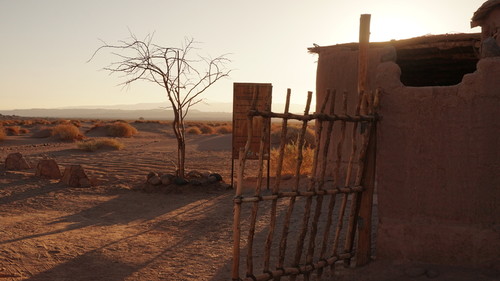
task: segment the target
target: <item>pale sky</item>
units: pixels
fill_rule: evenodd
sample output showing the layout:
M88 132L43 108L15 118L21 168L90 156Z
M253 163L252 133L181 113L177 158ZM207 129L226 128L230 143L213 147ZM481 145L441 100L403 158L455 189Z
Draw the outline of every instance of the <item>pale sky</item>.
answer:
M155 31L155 43L168 47L180 47L186 36L201 42L199 54L214 57L229 52L232 62L229 66L233 71L229 79L221 80L204 94L205 99L228 102L232 101L232 86L234 82L273 83L273 103L283 103L287 87L292 89L292 103L304 103L307 91L315 91L316 56L308 53L306 49L315 43L321 46L358 41L359 20L360 14L371 13L371 42L408 38L429 34L480 32L480 28L470 29L470 18L485 0L313 0L305 1L283 0L140 0L88 0L82 1L60 0L0 0L0 109L50 108L85 105L104 105L167 102L163 88L147 82L138 82L127 90L117 85L124 80L100 70L115 59L108 53L100 53L91 63L85 63L101 43L99 39L112 43L128 38L130 30L140 38Z

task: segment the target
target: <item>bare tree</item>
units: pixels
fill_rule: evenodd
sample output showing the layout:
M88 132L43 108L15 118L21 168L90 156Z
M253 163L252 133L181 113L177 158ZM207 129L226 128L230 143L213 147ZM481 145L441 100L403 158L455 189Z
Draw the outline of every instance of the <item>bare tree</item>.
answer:
M90 60L100 51L108 48L117 59L103 69L113 73L121 73L125 81L120 85L127 86L136 81L143 80L155 83L164 88L173 111L174 116L173 129L178 144L177 167L178 177L184 177L185 171L185 125L184 121L191 107L203 100L199 96L216 82L229 75L230 70L226 69L226 64L231 61L224 55L214 58L198 56L194 58L192 52L195 48L196 42L192 39L186 38L182 47L163 47L152 43L154 34L149 34L141 41L135 35L131 33L131 38L124 41L119 41L117 45L110 45L105 42L94 53Z

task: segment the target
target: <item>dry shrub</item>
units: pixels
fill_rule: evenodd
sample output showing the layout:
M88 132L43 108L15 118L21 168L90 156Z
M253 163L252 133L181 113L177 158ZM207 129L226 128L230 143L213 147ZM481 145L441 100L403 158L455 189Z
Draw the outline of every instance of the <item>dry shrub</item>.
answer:
M80 134L80 130L75 126L71 124L59 124L53 128L52 133L53 136L60 140L66 141L70 141L82 139L82 135Z
M5 128L5 133L6 131L7 135L12 136L16 136L20 134L20 130L21 130L20 126L10 126Z
M87 130L86 133L88 133L102 127L107 126L101 121L97 122L93 122L93 123L92 127Z
M50 123L51 122L45 119L30 119L28 120L24 120L19 124L22 126L28 127L32 127L38 125L49 125Z
M185 126L190 127L200 127L206 124L202 123L204 122L192 121L187 121L186 123L185 121Z
M81 121L79 120L70 120L70 123L79 128L81 127Z
M21 126L33 126L34 122L35 121L30 119L28 120L21 120L20 123Z
M15 120L5 120L3 121L2 122L2 126L12 126L17 125L17 121Z
M218 134L228 134L232 133L232 126L230 125L222 125L215 128L215 129Z
M116 137L130 137L138 133L137 129L129 124L119 121L117 121L112 124L108 125L107 126L107 133L109 136Z
M21 128L19 131L20 134L26 134L30 132L30 130L26 128Z
M135 120L134 123L139 123L137 124L146 123L151 123L158 124L162 123L158 120L153 120L137 119L139 120Z
M289 144L297 142L301 131L301 127L292 125L290 125L287 129L286 143ZM314 148L316 144L316 139L314 130L308 127L306 130L304 137L304 146ZM276 127L273 123L271 130L271 145L275 146L279 146L281 139L281 125Z
M4 128L0 126L0 141L2 141L6 138L6 134Z
M199 128L203 134L215 134L216 131L214 127L208 125L202 124Z
M31 137L36 138L47 138L52 136L54 128L53 127L49 127L43 126L45 127L42 127L37 131L33 133Z
M295 175L296 165L297 167L298 145L295 141L285 145L284 155L283 159L282 172L281 174L286 175ZM302 152L303 158L301 167L300 174L303 175L311 174L314 156L314 149L304 145ZM271 149L270 162L272 173L275 174L279 157L279 150L278 148Z
M189 128L185 131L189 134L199 135L202 134L202 130L201 132L200 128L196 127L191 127Z
M107 149L105 148L111 149L120 150L124 148L124 144L119 141L115 139L108 138L104 138L102 139L91 139L83 141L77 143L77 147L81 150L92 152L101 149Z

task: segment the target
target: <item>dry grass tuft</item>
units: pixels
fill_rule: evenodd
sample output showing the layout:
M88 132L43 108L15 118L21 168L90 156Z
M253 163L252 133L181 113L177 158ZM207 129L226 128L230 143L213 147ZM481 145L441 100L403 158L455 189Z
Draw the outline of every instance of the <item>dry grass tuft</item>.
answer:
M160 124L163 123L158 120L153 120L137 119L139 120L136 120L133 122L139 124L146 123Z
M201 132L200 128L196 127L191 127L187 129L186 132L186 133L195 135L199 135L202 134L202 130Z
M82 137L81 133L80 135L80 130L75 126L71 124L59 124L54 127L52 131L52 136L53 136L60 140L67 141L80 140Z
M282 175L294 175L296 168L297 164L298 146L294 141L290 143L285 145L282 170ZM300 175L306 175L311 174L314 156L314 149L304 145L302 152L303 156L302 165L301 164ZM275 148L271 149L270 162L272 173L275 174L279 157L279 149Z
M77 144L78 149L86 151L91 152L101 149L107 149L105 148L111 149L120 150L124 148L124 144L119 141L115 139L108 138L104 138L102 139L91 139L79 142Z
M92 127L87 130L86 133L92 132L93 131L99 128L105 127L106 125L101 121L99 122L93 122L93 123Z
M47 138L53 135L53 131L54 129L53 127L49 127L43 126L45 127L42 127L37 131L32 134L31 137L36 138Z
M16 136L20 134L20 130L21 130L20 126L8 126L10 127L6 127L5 130L6 134L10 136Z
M202 124L199 128L203 134L207 134L211 135L216 133L216 131L214 127L210 126L211 125Z
M222 125L215 128L215 129L218 134L228 134L232 133L232 125Z
M117 137L130 137L138 133L137 129L129 124L119 121L117 121L112 124L108 125L107 126L107 132L108 136Z
M21 128L19 131L20 134L26 134L30 132L30 130L26 128Z
M6 138L6 134L4 128L0 126L0 141L2 141Z
M297 142L299 135L301 131L301 125L288 125L287 130L286 143L289 144ZM273 124L271 131L271 145L277 147L275 146L279 146L281 139L281 124ZM312 128L308 127L304 136L304 146L314 148L316 144L316 139L315 132Z

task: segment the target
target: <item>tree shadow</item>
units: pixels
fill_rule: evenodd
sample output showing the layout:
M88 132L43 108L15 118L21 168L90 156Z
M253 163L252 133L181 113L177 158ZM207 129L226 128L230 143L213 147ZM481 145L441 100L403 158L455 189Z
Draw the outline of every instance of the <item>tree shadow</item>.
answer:
M0 241L0 244L8 243L50 235L56 234L92 226L108 226L121 224L125 225L135 221L145 222L178 209L197 200L197 197L191 197L192 200L163 200L163 194L148 194L140 192L127 190L123 190L113 198L96 205L73 214L61 217L46 224L51 225L64 224L64 227L53 231L34 234L9 240ZM66 188L63 184L49 184L49 188L33 189L21 194L11 196L0 202L19 200ZM181 215L182 213L176 214Z
M195 260L193 263L199 266L206 266L207 256L218 250L201 251L192 245L206 245L207 241L218 242L223 241L218 247L227 249L231 246L230 235L231 223L228 219L231 215L232 206L231 201L232 194L225 192L209 198L199 203L192 200L191 204L179 203L166 207L160 212L154 212L147 210L141 214L137 211L145 206L136 205L129 208L120 215L109 211L120 204L120 198L83 211L73 215L63 217L51 223L73 222L68 227L58 232L84 227L91 225L85 218L89 216L97 218L93 225L107 225L125 223L138 219L145 220L151 220L162 213L171 214L167 218L151 221L145 230L112 241L98 248L58 265L53 268L32 276L29 280L121 280L137 276L138 280L158 280L156 279L144 279L139 271L145 268L161 268L167 264L170 269L163 280L185 280L186 274L197 274L197 268L188 268L186 260ZM124 255L140 254L141 258L136 259L132 262L124 262L122 253L113 252L109 255L100 254L106 252L110 254L109 250L124 245L131 251ZM150 241L141 238L158 235L158 242L154 246L154 253L149 252L152 246ZM53 233L42 233L37 236L48 235ZM174 238L169 235L175 232ZM159 275L163 272L154 272ZM115 259L112 254L117 254ZM34 237L23 237L26 239Z
M43 180L35 177L30 177L19 175L14 177L14 179L8 183L3 184L2 190L6 190L9 189L13 190L9 196L0 197L0 205L4 205L18 201L20 201L35 197L44 195L48 193L61 190L67 188L63 183L55 182L47 182L47 180Z
M71 260L46 271L40 273L25 280L38 281L52 281L63 280L79 281L98 280L105 281L123 280L138 269L137 265L124 263L113 259L110 259L97 251L90 251Z

